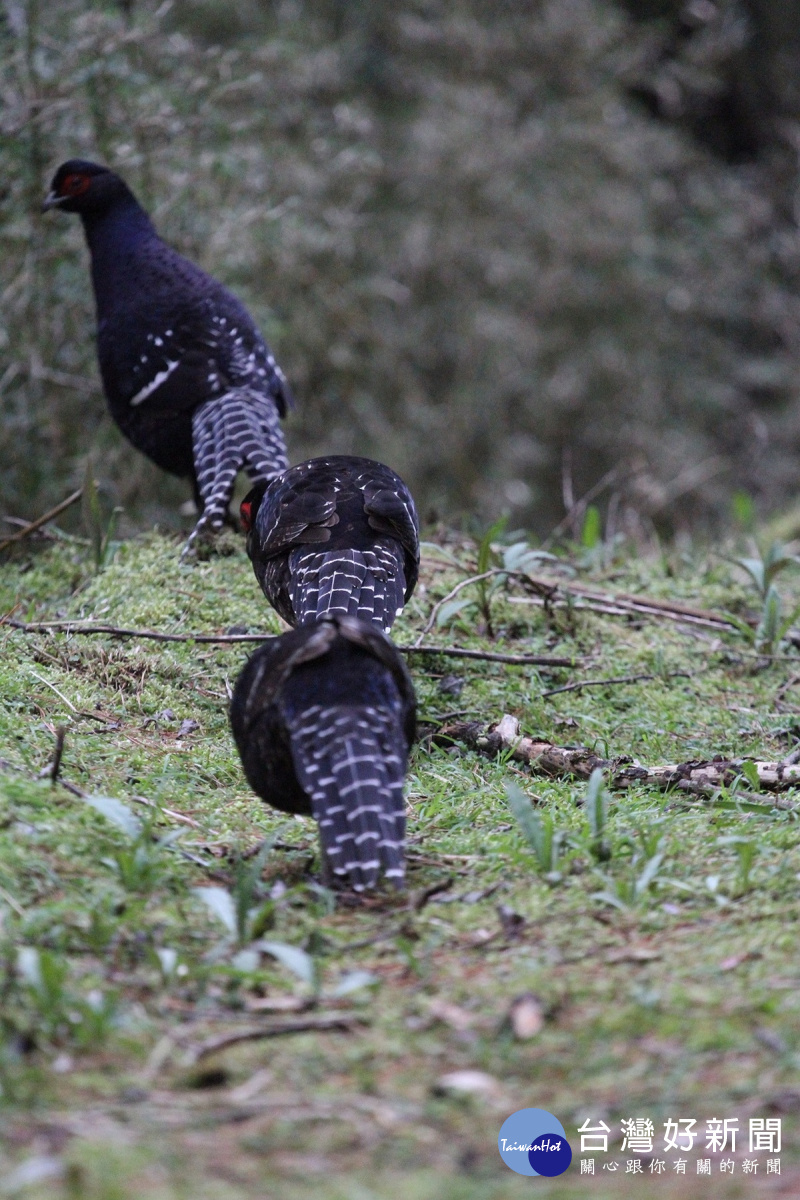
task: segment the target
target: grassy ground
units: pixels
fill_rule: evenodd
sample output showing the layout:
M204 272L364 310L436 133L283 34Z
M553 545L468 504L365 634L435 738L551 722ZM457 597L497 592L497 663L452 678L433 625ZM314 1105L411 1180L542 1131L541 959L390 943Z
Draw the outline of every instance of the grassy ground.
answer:
M420 739L408 779L411 902L388 897L357 908L340 904L316 884L313 823L272 813L249 793L227 731L227 691L247 649L0 630L0 892L3 1024L0 1195L112 1199L257 1197L440 1200L588 1195L738 1196L800 1194L797 1151L800 977L797 954L799 858L797 813L725 792L707 801L636 788L609 798L602 848L588 826L586 784L531 776L513 763ZM501 586L491 599L492 644L473 603L427 639L521 653L576 655L581 667L549 670L418 655L410 658L425 735L456 711L489 721L514 713L526 732L652 763L737 754L781 759L800 741L798 653L784 644L759 659L743 634L522 603L526 593ZM0 610L31 621L67 616L169 631L279 630L279 621L261 599L239 541L225 533L216 557L181 566L176 542L153 534L122 545L110 566L96 575L86 547L73 541L20 549L0 577ZM669 1118L713 1118L778 1117L783 1120L782 1176L744 1175L696 1177L693 1151L687 1176L626 1177L619 1122L645 1116L660 1130ZM742 613L759 602L741 571L719 557L684 553L644 559L583 550L561 560L582 580ZM572 1171L553 1183L514 1176L497 1157L498 1128L512 1111L535 1105L560 1118L578 1158L576 1127L588 1117L612 1126L612 1155L597 1160L594 1179ZM475 547L453 536L426 551L421 588L394 630L399 643L411 643L439 598L476 569ZM210 1039L291 1020L339 1014L343 1027L242 1041L214 1051ZM519 786L562 851L558 861L544 844L534 853L509 807L507 785ZM117 798L127 809L97 808L61 785L40 780L61 725L67 729L60 779L93 796ZM562 682L639 674L654 680L541 696ZM786 606L798 586L787 570L777 581ZM278 844L246 858L266 837ZM478 600L477 584L458 599Z

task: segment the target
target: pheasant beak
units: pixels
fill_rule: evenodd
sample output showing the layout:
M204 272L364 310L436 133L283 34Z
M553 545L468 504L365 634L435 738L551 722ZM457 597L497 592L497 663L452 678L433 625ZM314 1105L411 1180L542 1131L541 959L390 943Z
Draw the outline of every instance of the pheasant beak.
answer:
M66 197L60 196L55 191L50 191L43 202L41 210L42 213L46 212L53 208L58 207Z

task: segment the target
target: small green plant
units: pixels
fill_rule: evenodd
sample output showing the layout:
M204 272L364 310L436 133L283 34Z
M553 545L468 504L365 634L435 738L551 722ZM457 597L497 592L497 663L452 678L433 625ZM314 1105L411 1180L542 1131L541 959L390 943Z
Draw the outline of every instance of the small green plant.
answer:
M601 891L593 894L593 898L605 901L615 907L628 908L644 902L648 899L650 890L660 871L663 861L663 855L659 853L644 862L643 869L639 869L641 860L634 857L626 871L614 877L605 876L606 887Z
M534 854L539 872L548 882L555 883L562 879L559 863L561 849L566 839L566 833L556 828L551 814L540 814L534 810L528 798L514 783L508 783L506 789L509 806L527 842Z
M69 982L69 969L66 959L54 952L29 946L21 946L16 955L16 975L19 989L23 994L26 1011L34 1010L36 1021L30 1032L38 1039L58 1043L70 1039L85 1047L94 1046L105 1040L110 1030L116 1010L116 996L93 988L82 996L75 993Z
M63 1022L67 991L68 964L65 958L50 951L23 945L17 952L17 972L30 1001L42 1019L44 1028L49 1035L55 1035Z
M503 569L509 572L518 572L528 574L546 562L558 562L557 557L545 550L531 547L527 541L519 541L502 547L502 563Z
M750 877L751 871L758 854L758 845L753 839L742 839L736 843L736 850L739 861L737 884L737 894L743 894L750 890L751 886Z
M733 493L731 500L731 511L735 522L744 530L751 530L755 522L755 506L752 497L746 492L740 490Z
M509 574L527 574L544 560L555 561L555 556L545 551L532 548L527 542L516 542L497 551L494 546L496 539L501 536L509 518L504 515L489 528L479 540L477 550L476 577L470 581L474 594L467 596L455 596L440 608L436 622L440 626L450 623L457 617L483 620L487 637L494 638L492 605L495 598L506 584Z
M760 654L774 654L800 613L800 605L787 616L783 615L781 597L773 581L788 567L800 565L800 558L786 553L785 549L781 543L774 541L767 551L757 557L741 558L734 561L750 576L762 602L759 623L754 627L733 614L725 613L727 617Z
M86 924L84 936L87 947L95 954L102 954L113 940L118 930L118 917L114 910L116 905L116 898L112 895L96 898L86 913Z
M645 824L637 825L634 839L630 840L634 850L634 857L637 861L642 858L649 862L662 853L664 838L662 827L663 819L659 818L652 824Z
M495 522L483 535L478 542L477 549L476 577L473 583L475 592L472 596L455 598L443 606L438 615L438 625L444 625L458 615L464 617L472 616L483 620L488 638L494 637L492 618L492 599L505 580L505 574L490 575L494 561L493 542L504 531L508 518L505 514Z
M273 923L275 903L271 898L264 898L261 883L262 870L275 842L282 832L282 825L269 838L265 839L257 854L250 860L239 858L234 867L234 881L231 890L220 886L194 887L194 894L224 926L228 936L216 949L213 956L227 955L232 947L239 947L230 960L232 969L239 974L250 975L259 972L261 954L267 954L276 959L308 987L310 996L316 999L321 988L318 958L297 946L261 939L261 934Z
M602 540L602 528L600 510L594 505L589 505L586 510L582 527L580 541L583 548L589 550L595 550Z
M742 558L735 560L750 576L762 599L765 600L774 581L787 567L800 565L800 560L797 556L788 554L782 544L776 541L772 543L764 555L760 553L758 557Z
M114 507L109 516L105 516L93 470L92 459L88 458L86 466L81 501L81 508L83 524L90 543L95 570L98 574L111 563L122 543L114 538L121 508Z
M225 927L228 936L213 951L212 958L226 957L235 948L224 971L239 978L259 978L261 974L261 957L266 954L278 962L306 986L308 1002L315 1003L323 994L329 998L337 998L361 989L377 986L380 980L371 972L359 969L344 972L335 986L323 992L321 967L324 944L322 939L309 938L306 948L261 938L265 911L272 915L273 904L250 904L257 896L257 884L264 861L276 837L277 832L262 848L255 861L238 873L232 890L216 886L193 888L194 894ZM162 972L165 966L164 951L158 953ZM166 958L166 967L170 970L174 966L172 955Z
M603 891L594 894L594 898L603 900L617 907L632 907L647 901L653 884L660 873L664 860L664 837L657 821L654 826L648 825L638 826L633 835L625 834L620 837L617 846L617 857L630 853L630 860L618 875L601 874L605 884Z
M761 782L756 765L752 760L746 760L741 765L742 776L746 779L752 791L758 793L761 789Z
M752 886L750 877L752 869L759 852L758 844L754 839L737 836L727 836L718 838L718 844L734 847L738 860L737 875L734 891L734 895L738 897L744 895L751 890Z
M125 804L115 798L95 795L84 798L86 802L124 833L125 840L122 846L114 846L109 857L101 860L114 870L126 891L141 894L152 892L158 882L163 866L163 851L174 844L183 834L184 830L173 830L157 838L153 832L153 821L141 822Z
M590 836L589 850L592 855L599 862L609 861L612 856L612 847L604 835L607 822L608 808L608 793L604 782L603 771L597 767L591 775L587 788L585 804Z
M265 932L273 922L275 903L272 899L264 896L261 884L261 874L266 861L276 841L286 826L281 826L269 838L265 839L257 854L248 859L240 856L234 864L234 881L231 890L221 887L200 887L194 889L195 894L205 903L207 907L226 927L238 946L246 947Z
M271 898L263 899L260 884L262 870L277 837L277 833L270 838L266 839L256 855L249 861L242 858L238 859L235 865L234 883L232 891L236 914L236 927L239 944L244 945L260 936L270 927L273 922L275 903Z

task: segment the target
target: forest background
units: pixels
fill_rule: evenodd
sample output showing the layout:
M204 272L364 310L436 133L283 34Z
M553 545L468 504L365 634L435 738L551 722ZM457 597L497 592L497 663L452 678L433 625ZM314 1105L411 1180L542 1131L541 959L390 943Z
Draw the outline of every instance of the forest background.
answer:
M70 155L100 159L126 176L168 240L232 287L251 309L289 376L299 402L287 430L292 460L328 451L367 453L389 462L408 479L425 516L470 514L484 520L510 509L515 523L546 533L574 498L595 487L610 534L719 528L754 504L760 515L786 506L795 493L800 446L798 160L800 148L800 4L793 0L628 0L415 0L268 0L99 3L6 0L0 20L0 295L0 513L34 517L80 483L89 451L108 498L133 521L175 525L187 487L160 474L125 444L105 413L94 356L92 300L79 222L39 215L52 169Z

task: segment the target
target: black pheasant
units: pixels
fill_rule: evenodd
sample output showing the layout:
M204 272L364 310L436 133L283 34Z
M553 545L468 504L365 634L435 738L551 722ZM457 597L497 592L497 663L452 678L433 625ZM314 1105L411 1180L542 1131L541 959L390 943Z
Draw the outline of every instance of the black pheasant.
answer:
M349 456L333 456L313 459L290 468L268 484L253 488L241 505L241 517L248 533L247 548L257 578L268 600L288 623L298 625L331 612L360 616L388 632L417 583L419 561L419 524L414 502L406 485L391 468L369 459Z
M164 243L123 179L100 165L77 159L65 162L56 173L42 209L56 208L80 214L89 248L97 315L97 347L103 385L113 418L128 439L163 469L192 479L201 516L189 542L204 528L217 529L224 521L237 473L242 468L255 480L268 480L287 467L286 449L279 421L292 401L284 376L243 305L223 286Z
M375 886L381 873L400 888L404 880L404 810L403 787L408 751L415 734L416 704L412 683L400 655L387 638L368 623L352 617L328 616L269 641L251 657L236 682L230 712L231 726L248 781L259 796L281 811L312 815L319 825L325 879L346 882L357 891Z

